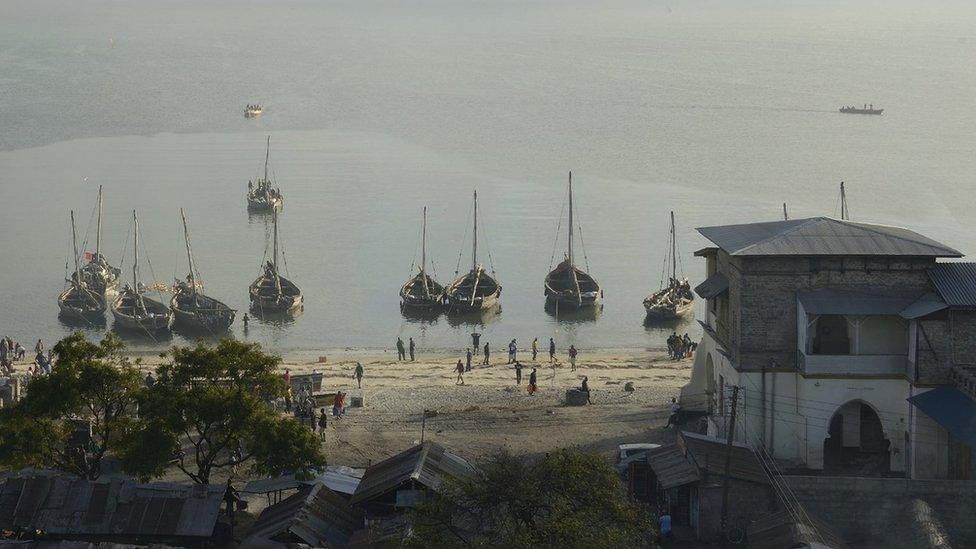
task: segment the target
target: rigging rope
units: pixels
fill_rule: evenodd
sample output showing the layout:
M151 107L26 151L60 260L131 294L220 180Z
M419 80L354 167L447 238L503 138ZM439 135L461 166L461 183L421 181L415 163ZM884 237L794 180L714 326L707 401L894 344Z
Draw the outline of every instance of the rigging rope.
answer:
M555 234L553 247L549 267L549 271L551 271L554 263L554 259L556 250L558 245L558 241L560 233L561 225L562 218L565 211L566 202L564 199L561 211L557 222L557 226Z
M464 249L464 246L466 242L467 230L468 226L469 225L465 224L465 229L462 238L462 242L459 251L457 263L455 271L455 275L456 277L459 273L460 264ZM470 218L473 207L472 205L468 210L468 214L466 217Z

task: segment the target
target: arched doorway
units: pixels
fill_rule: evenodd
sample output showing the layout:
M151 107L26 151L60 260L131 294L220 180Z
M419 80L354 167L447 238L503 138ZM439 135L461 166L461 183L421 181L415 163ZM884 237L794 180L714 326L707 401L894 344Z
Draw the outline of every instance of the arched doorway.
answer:
M890 470L890 441L886 439L880 417L871 406L858 399L845 404L836 411L830 420L828 427L828 435L824 442L824 473L863 476L880 476L888 474Z

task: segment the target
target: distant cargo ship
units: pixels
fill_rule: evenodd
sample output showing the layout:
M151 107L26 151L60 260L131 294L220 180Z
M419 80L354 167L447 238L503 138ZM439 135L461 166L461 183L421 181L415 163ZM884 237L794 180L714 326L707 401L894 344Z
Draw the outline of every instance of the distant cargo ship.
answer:
M852 114L881 115L884 109L874 109L873 104L867 104L860 108L853 106L846 106L839 109L839 113Z

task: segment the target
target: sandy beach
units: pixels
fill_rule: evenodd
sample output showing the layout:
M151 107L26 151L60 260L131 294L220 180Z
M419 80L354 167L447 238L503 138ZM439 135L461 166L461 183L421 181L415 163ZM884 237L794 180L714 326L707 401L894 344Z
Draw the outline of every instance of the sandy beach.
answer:
M538 362L530 361L531 353L518 353L524 367L522 385L515 384L515 373L505 354L494 355L489 366L477 364L482 357L474 356L472 370L464 375L464 385L457 385L454 368L459 356L446 354L418 354L416 361L397 362L395 351L305 353L283 357L282 373L286 367L294 375L316 372L324 374L322 392L341 390L364 400L364 407L348 407L344 418L331 422L323 444L328 461L334 464L365 466L405 449L424 438L441 443L474 462L503 448L518 454L534 454L570 447L608 454L620 443L667 441L670 433L662 428L667 420L670 400L688 380L692 360L670 361L664 351L631 350L591 352L581 351L576 372L559 355L555 367L549 363L547 355L540 353ZM585 406L565 406L565 390L579 386L582 377L587 375L593 404ZM537 367L539 393L527 395L526 387L531 367ZM357 389L353 371L358 361L366 369L362 389ZM162 360L156 355L143 355L142 368L152 368ZM634 392L625 391L626 382L634 383Z

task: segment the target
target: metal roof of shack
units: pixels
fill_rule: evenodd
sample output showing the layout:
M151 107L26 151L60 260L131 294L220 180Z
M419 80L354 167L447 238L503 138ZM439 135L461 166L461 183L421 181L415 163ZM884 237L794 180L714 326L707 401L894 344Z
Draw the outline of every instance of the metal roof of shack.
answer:
M126 480L88 481L73 477L58 476L8 477L0 487L0 529L32 528L42 530L54 535L78 535L111 536L146 539L198 537L207 538L213 535L225 488L221 485L185 485L166 483L141 484Z
M943 300L950 306L957 307L976 307L976 263L960 262L949 262L945 263L939 263L929 271L929 276Z
M852 222L824 217L733 225L705 227L697 229L702 235L732 256L891 256L914 257L962 257L961 252L906 228Z
M368 468L350 502L356 504L366 501L395 489L407 481L413 480L434 491L438 490L446 480L458 480L471 477L475 474L475 469L464 459L447 451L443 446L430 442L424 442Z
M287 542L296 538L313 547L325 547L334 548L346 546L351 535L365 525L362 512L353 508L340 496L322 484L303 486L297 493L265 509L248 531L249 537Z

